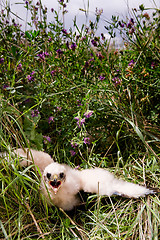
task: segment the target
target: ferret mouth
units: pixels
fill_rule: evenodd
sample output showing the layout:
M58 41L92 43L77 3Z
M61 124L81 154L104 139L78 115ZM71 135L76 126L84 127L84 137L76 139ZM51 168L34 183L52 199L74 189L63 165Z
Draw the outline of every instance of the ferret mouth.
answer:
M49 183L52 187L54 189L52 190L57 189L57 191L60 186L62 182L58 180L58 182L55 178L54 180L49 181Z

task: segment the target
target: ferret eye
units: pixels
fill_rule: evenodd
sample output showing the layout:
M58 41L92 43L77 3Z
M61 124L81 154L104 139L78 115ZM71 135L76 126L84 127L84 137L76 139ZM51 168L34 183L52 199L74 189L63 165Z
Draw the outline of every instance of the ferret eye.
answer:
M51 173L47 173L46 175L49 180L51 176Z
M60 178L64 178L64 173L62 172L59 174Z

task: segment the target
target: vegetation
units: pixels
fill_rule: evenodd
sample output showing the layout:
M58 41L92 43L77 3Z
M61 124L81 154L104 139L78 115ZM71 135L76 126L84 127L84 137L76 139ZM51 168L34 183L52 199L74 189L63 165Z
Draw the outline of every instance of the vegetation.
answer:
M31 0L24 3L27 13L31 15L31 20L26 22L25 30L12 18L13 14L7 4L1 11L0 16L0 137L1 141L0 150L9 152L9 163L0 158L1 169L0 174L1 187L0 202L1 228L0 239L155 239L159 239L158 232L160 228L160 202L159 195L138 199L128 199L117 197L110 198L81 193L83 204L72 212L65 212L55 207L48 207L39 192L40 182L37 174L31 166L24 169L19 166L18 159L12 159L10 153L12 148L27 147L45 151L52 155L55 160L61 163L67 163L73 167L86 168L93 166L107 168L117 176L128 181L159 188L160 170L159 166L160 156L159 151L160 131L159 127L160 97L160 63L160 46L159 42L160 30L160 9L146 9L142 4L138 9L133 9L132 16L125 21L114 15L110 23L105 22L107 30L111 37L109 41L103 33L97 37L96 32L102 11L97 9L94 22L90 21L87 27L84 23L80 29L74 19L74 28L64 29L64 22L60 20L60 16L55 10L51 9L55 21L47 23L47 10L40 1L34 5ZM109 42L117 34L121 34L125 47L117 49ZM59 0L60 9L64 20L67 7L67 2Z

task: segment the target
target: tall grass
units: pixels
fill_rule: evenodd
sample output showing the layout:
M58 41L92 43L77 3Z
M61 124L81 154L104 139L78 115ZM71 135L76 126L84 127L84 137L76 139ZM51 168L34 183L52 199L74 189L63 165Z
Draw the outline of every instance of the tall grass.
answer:
M81 193L82 205L71 212L66 212L53 206L49 208L39 191L40 184L38 175L31 166L24 169L19 166L19 160L12 157L12 148L29 147L45 151L52 155L55 160L61 163L66 163L74 167L86 168L92 166L107 168L117 176L126 180L158 188L160 172L159 165L160 158L159 151L160 132L159 127L159 87L160 60L159 49L159 9L147 9L142 5L138 8L133 10L133 16L125 21L116 16L111 21L106 27L112 38L119 31L124 42L124 47L116 50L105 37L105 33L97 36L96 31L102 12L101 10L96 10L94 23L90 21L88 27L83 23L81 29L74 20L74 28L64 29L64 21L67 8L67 2L59 1L62 17L62 21L58 13L51 9L55 21L47 23L47 9L43 7L41 0L36 5L31 1L27 1L23 4L27 11L32 16L28 23L31 30L24 30L12 17L12 13L7 5L1 10L0 19L0 124L1 153L6 150L9 154L9 161L1 160L0 181L1 179L0 210L1 219L0 224L1 228L0 239L7 239L153 239L158 240L160 227L160 204L159 195L134 200L117 197L110 198Z

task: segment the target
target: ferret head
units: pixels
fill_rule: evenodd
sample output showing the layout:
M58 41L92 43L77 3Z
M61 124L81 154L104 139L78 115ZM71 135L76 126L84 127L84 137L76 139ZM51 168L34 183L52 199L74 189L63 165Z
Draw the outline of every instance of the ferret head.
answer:
M66 177L66 171L65 166L61 165L57 163L52 163L48 165L45 169L43 175L45 182L48 188L54 191L55 195L56 194L65 181Z

